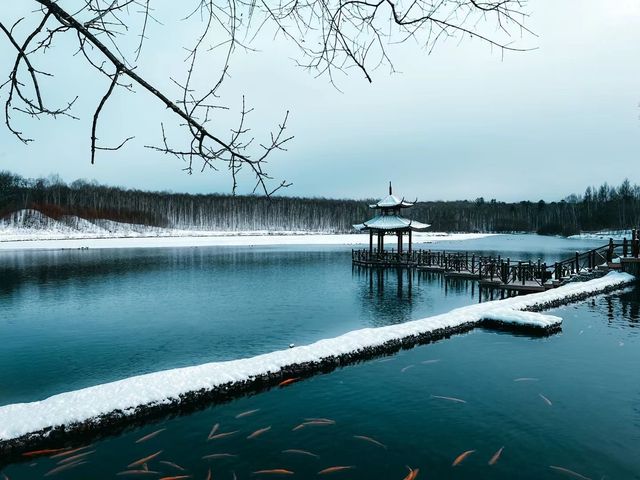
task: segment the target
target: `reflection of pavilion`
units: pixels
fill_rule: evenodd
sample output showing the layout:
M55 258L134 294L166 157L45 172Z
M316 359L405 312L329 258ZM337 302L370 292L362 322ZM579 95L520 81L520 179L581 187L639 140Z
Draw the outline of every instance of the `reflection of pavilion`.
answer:
M378 211L377 215L361 224L353 225L356 230L369 232L369 250L359 251L353 259L356 264L366 266L407 266L414 263L412 247L412 231L425 231L430 225L406 218L401 215L401 210L414 206L416 202L408 202L393 195L391 183L389 183L389 196L368 207ZM397 250L384 250L384 239L385 235L397 235ZM406 253L403 248L403 238L406 234L408 238L408 248ZM377 248L373 249L373 235L377 235Z

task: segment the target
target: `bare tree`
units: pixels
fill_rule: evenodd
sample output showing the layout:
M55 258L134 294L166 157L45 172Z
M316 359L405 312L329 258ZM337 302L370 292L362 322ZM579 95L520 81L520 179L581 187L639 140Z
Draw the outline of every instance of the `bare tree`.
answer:
M284 149L291 137L286 134L288 111L266 141L255 145L247 124L250 110L243 99L236 126L225 132L213 127L212 121L220 110L229 108L219 103L219 89L228 76L232 57L237 49L251 50L259 34L264 31L285 38L299 50L298 64L319 76L325 75L336 85L336 73L355 68L371 83L373 71L384 64L394 71L388 46L413 40L430 52L442 40L473 38L501 51L520 50L512 42L512 34L531 33L525 25L525 0L478 1L468 0L195 0L186 19L199 18L203 26L187 49L185 72L182 81L170 76L175 89L158 89L137 68L138 60L147 43L149 23L158 21L154 15L154 2L146 0L31 0L33 11L10 26L0 21L0 29L16 54L8 79L0 88L5 91L4 112L6 128L25 144L33 140L16 125L14 117L20 114L33 118L66 116L75 118L73 109L77 96L61 106L51 107L43 87L43 79L56 73L38 68L37 62L64 34L77 40L76 55L81 55L97 74L109 78L108 88L97 103L91 123L91 163L95 161L97 151L120 149L134 137L128 137L115 146L99 144L100 117L115 89L143 90L169 109L186 134L177 147L169 141L165 125L161 124L161 138L158 144L146 147L183 159L190 174L197 163L202 170L226 167L230 173L235 193L239 171L249 169L255 177L255 189L267 195L289 185L286 181L271 183L264 166L273 152ZM217 76L204 90L193 88L193 78L200 59L213 53L222 54L223 61ZM122 46L131 42L136 42L132 53ZM19 34L23 21L30 26Z

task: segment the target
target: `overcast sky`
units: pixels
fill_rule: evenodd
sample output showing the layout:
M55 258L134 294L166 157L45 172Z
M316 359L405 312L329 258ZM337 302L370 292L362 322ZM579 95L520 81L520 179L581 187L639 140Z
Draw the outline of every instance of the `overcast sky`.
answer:
M259 52L236 54L223 93L224 101L237 112L243 93L254 110L249 122L257 141L263 139L290 109L289 134L296 136L286 151L272 156L268 170L275 178L293 181L286 195L360 198L382 196L390 179L397 193L421 200L491 198L502 200L555 200L605 181L616 184L626 177L640 184L640 0L531 0L526 8L532 14L526 23L538 36L515 37L518 46L537 50L503 55L478 41L440 43L431 55L412 43L391 49L397 73L391 75L385 67L375 72L372 85L354 70L338 81L341 93L327 82L294 65L294 53L285 42L258 38ZM77 44L70 38L57 44L39 63L57 75L47 94L54 104L79 94L76 112L81 121L67 119L34 121L16 116L19 127L36 141L26 146L0 127L0 167L29 177L58 174L67 181L82 178L128 187L203 193L231 191L231 181L226 171L184 174L181 161L143 148L160 140L159 120L171 121L164 109L144 93L117 92L104 111L99 136L107 144L115 144L131 133L137 137L119 152L99 152L96 165L90 165L89 142L92 110L106 90L107 82L84 67L80 58L72 56ZM166 74L184 79L183 46L193 42L193 30L171 18L171 12L163 12L162 26L152 25L138 72L159 86L172 88ZM32 9L28 1L4 4L0 19L7 23ZM0 74L4 79L15 56L3 37L0 41ZM212 60L206 67L215 79L218 65ZM251 190L252 183L246 178L239 191ZM7 89L0 91L0 101L4 105Z

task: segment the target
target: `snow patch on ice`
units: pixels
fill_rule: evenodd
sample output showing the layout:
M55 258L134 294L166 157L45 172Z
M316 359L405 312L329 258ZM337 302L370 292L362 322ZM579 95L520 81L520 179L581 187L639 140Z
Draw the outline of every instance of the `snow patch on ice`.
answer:
M527 327L546 328L559 325L562 320L558 317L521 311L527 309L543 308L554 302L604 291L633 281L634 277L626 273L612 272L606 276L585 282L568 284L549 291L458 308L447 313L401 324L356 330L334 338L322 340L309 345L296 347L244 359L210 363L137 376L114 382L56 395L41 401L0 406L0 442L20 437L54 427L99 420L103 416L115 411L121 411L125 415L133 415L137 407L173 403L187 393L202 390L208 391L232 382L250 381L257 376L308 362L317 362L383 345L387 343L455 327L478 324L487 318Z
M615 240L622 240L623 238L632 239L632 234L631 230L602 230L604 231L592 232L583 232L579 234L567 237L571 239L592 240L609 240L611 237Z

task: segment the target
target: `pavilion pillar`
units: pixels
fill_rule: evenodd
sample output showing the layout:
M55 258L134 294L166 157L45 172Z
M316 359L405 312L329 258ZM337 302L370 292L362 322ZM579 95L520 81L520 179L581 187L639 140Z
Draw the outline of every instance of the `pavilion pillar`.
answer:
M412 250L412 230L409 230L408 235L408 253L411 254Z
M397 249L398 253L401 253L402 251L402 232L398 230L397 235L398 239L397 244Z
M371 230L369 230L370 241L369 246L369 255L371 258L373 251L373 231Z

